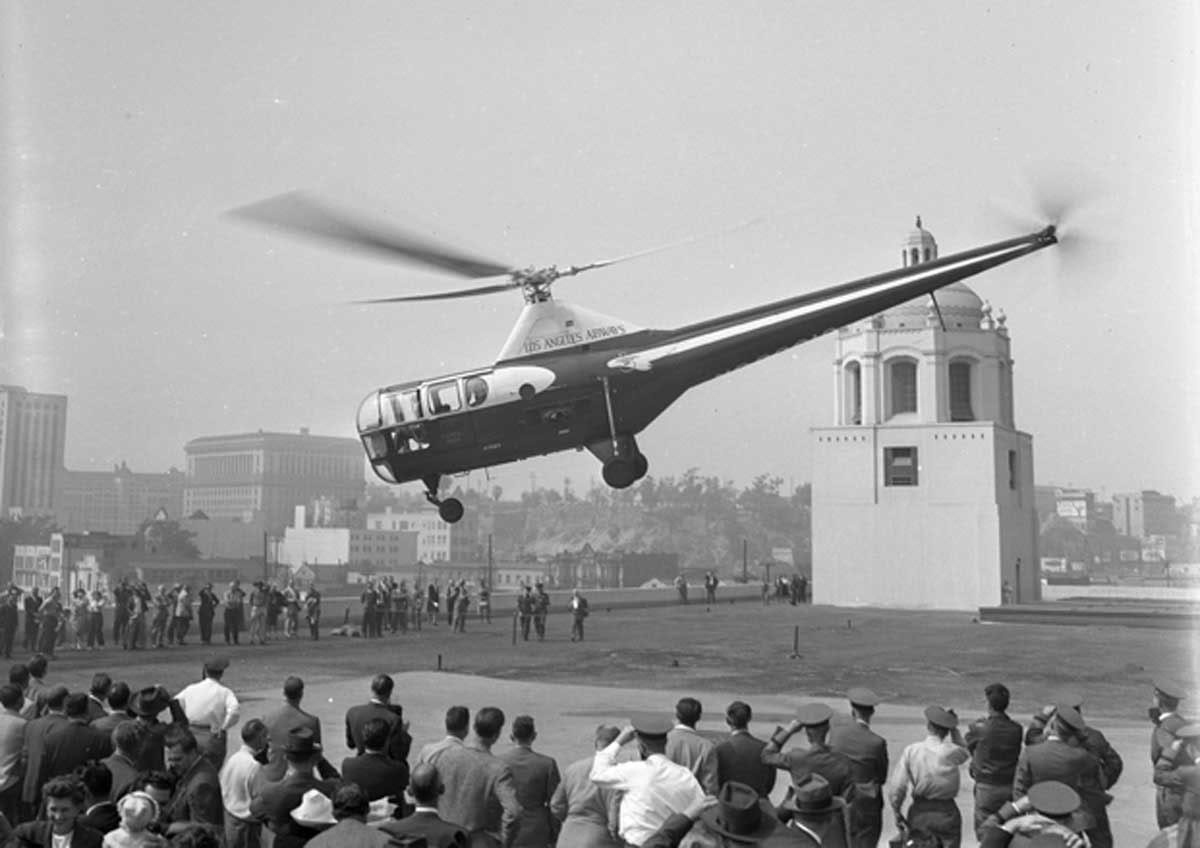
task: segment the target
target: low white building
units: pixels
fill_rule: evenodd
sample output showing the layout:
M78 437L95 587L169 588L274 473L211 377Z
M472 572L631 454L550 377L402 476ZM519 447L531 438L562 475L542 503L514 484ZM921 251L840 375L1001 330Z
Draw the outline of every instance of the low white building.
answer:
M294 571L303 565L346 565L350 572L365 574L394 574L415 572L418 560L418 533L414 531L346 528L342 527L305 527L305 506L296 506L294 526L287 527L273 554L275 561L287 565Z
M389 506L383 513L369 513L366 518L366 528L370 530L403 531L412 531L417 533L417 558L426 563L444 561L450 561L451 557L451 525L443 521L435 508L413 512L394 512Z

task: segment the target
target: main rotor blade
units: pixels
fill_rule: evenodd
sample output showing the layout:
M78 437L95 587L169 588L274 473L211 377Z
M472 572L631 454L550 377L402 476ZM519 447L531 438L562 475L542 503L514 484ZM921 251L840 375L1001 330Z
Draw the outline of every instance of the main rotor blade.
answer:
M468 253L439 243L426 237L407 232L396 226L338 209L304 192L294 191L232 210L229 214L258 224L308 236L395 260L402 259L467 278L484 278L512 273L512 266Z
M718 235L723 235L762 223L764 219L756 218L741 223L714 234L696 235L684 238L677 241L622 256L590 263L582 266L572 266L557 273L559 277L573 276L582 272L607 266L679 247Z
M435 301L483 295L519 288L521 283L513 281L467 289L462 289L441 293L369 299L352 301L353 304L375 304L420 301Z

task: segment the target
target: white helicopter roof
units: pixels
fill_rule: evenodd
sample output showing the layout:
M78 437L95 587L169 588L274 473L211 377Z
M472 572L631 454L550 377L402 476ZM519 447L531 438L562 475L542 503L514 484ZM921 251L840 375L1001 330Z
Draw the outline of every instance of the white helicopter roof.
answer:
M586 345L598 341L639 331L644 329L627 321L560 301L548 299L526 304L498 355L497 362Z

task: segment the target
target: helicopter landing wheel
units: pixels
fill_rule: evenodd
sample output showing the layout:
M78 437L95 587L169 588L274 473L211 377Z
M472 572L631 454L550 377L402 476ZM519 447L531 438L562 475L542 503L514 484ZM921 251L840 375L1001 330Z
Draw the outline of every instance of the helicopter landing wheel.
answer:
M623 489L629 487L637 478L637 468L636 459L614 458L605 463L602 468L602 477L607 485L615 489Z
M634 460L635 480L639 480L646 476L649 466L648 458L643 454L639 452L636 456Z
M456 498L449 498L438 503L438 510L440 518L445 522L451 524L458 522L463 517L464 511L464 507L461 501Z

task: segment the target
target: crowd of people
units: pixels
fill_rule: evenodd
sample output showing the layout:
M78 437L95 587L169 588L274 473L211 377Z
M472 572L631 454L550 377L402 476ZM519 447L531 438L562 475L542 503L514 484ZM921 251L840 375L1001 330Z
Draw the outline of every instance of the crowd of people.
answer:
M449 580L444 590L439 578L424 584L418 579L410 590L407 581L384 576L367 582L360 598L362 606L361 630L363 636L377 638L386 633L402 633L425 626L436 626L444 618L446 625L456 632L464 632L473 604L481 621L491 623L491 590L486 582L471 583L465 578Z
M242 722L240 699L223 681L229 662L219 655L204 663L203 678L173 695L160 686L137 687L97 671L86 693L53 684L47 655L12 667L0 694L0 838L6 845L79 848L177 845L280 848L394 845L598 848L761 845L872 848L880 844L888 808L907 846L959 846L965 824L958 798L964 765L975 784L970 825L984 848L1036 845L1103 848L1113 844L1106 809L1124 763L1102 732L1082 718L1083 697L1066 693L1023 726L1008 715L1009 690L1000 683L985 688L987 714L965 725L952 710L933 705L924 710L925 734L889 762L888 743L871 728L879 698L868 689L850 689L845 710L810 702L766 740L751 735L752 706L736 700L724 710L728 734L701 733L702 704L693 697L679 699L673 714L634 715L626 726L599 725L592 749L561 765L537 749L537 719L525 714L509 720L499 707L450 706L444 714L445 735L416 750L390 675L374 676L364 702L347 710L340 726L351 754L336 765L325 757L321 718L305 709L303 679L285 679L280 698L262 717ZM1155 684L1151 756L1155 761L1157 848L1186 848L1200 841L1200 726L1179 716L1180 686L1162 680ZM770 800L781 772L788 791L778 806Z

